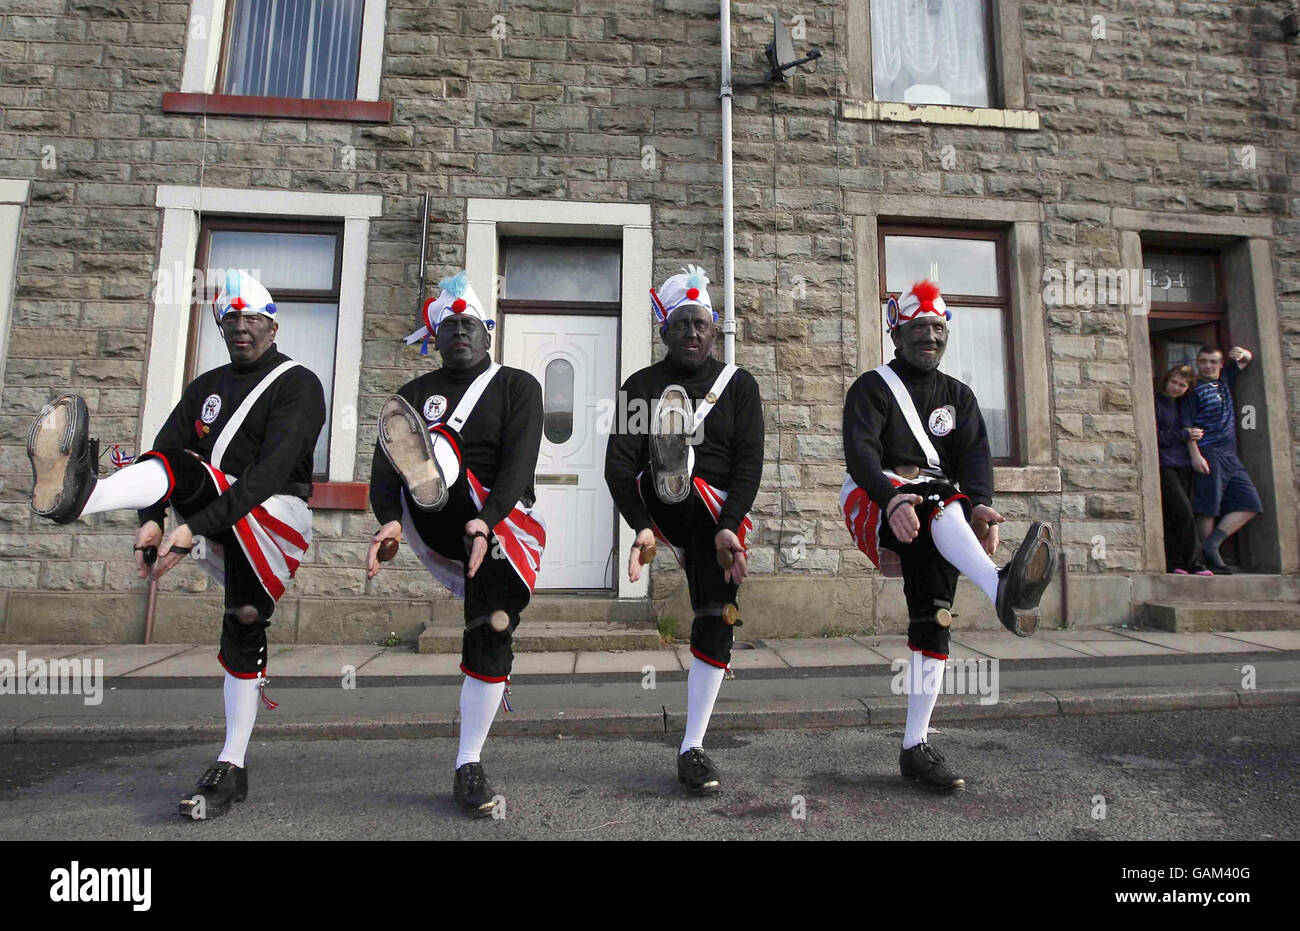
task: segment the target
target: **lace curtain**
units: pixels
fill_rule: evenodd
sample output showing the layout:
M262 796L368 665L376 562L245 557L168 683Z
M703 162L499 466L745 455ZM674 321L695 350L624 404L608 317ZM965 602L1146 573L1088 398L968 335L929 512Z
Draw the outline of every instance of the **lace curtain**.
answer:
M872 56L875 100L922 104L926 103L981 107L991 106L988 76L988 49L986 37L986 0L871 0Z

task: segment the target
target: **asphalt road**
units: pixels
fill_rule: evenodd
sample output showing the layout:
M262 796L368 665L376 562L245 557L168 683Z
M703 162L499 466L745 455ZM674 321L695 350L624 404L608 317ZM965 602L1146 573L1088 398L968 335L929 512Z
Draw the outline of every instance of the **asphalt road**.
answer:
M1286 707L1038 719L949 725L930 737L969 783L966 793L936 797L902 782L897 773L900 727L716 733L705 742L723 775L725 792L715 799L693 799L677 792L674 743L665 738L489 738L483 764L506 805L504 819L472 822L459 815L449 794L456 743L452 739L256 741L250 751L250 798L227 817L201 824L176 817L176 803L217 751L218 746L93 743L0 745L0 838L33 840L250 838L283 839L693 839L1293 839L1300 836L1300 803L1294 790L1300 755L1294 709Z

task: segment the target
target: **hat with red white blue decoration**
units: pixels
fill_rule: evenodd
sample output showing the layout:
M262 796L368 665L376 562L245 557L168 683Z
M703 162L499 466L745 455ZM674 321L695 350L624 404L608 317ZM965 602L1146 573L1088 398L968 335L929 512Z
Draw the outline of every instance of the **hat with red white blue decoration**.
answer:
M712 313L715 323L718 319L717 313L713 310L707 290L709 280L702 268L694 265L687 265L680 274L669 277L658 290L650 289L652 311L656 321L662 330L666 329L671 315L678 309L688 306L700 306Z
M435 338L438 325L449 316L467 314L480 320L489 331L495 328L495 322L487 317L483 305L468 280L466 272L462 270L439 282L440 294L435 298L427 298L421 310L422 326L404 339L408 345L422 340L421 355L428 354L428 339Z
M262 315L274 320L278 311L269 293L262 284L242 269L231 269L226 271L225 282L213 305L213 312L218 324L231 312Z
M952 316L941 296L939 286L932 281L924 280L916 283L899 300L890 295L887 303L886 316L889 329L891 333L900 327L915 320L929 315L938 316L949 322Z

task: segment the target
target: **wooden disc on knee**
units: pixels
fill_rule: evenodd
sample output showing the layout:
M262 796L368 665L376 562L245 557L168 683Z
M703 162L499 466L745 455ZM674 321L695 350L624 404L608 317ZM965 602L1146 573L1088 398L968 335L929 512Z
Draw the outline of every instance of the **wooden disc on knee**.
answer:
M489 625L492 630L498 633L504 632L509 629L510 623L510 617L505 611L497 610L491 613L489 620Z
M641 565L646 565L650 564L655 560L657 553L657 544L653 542L639 547L640 550L639 561Z
M937 624L942 628L949 628L953 622L953 617L950 611L946 609L937 609L935 619Z
M384 540L380 543L378 548L377 557L380 562L388 562L395 558L398 552L399 544L397 540L393 538L389 538Z
M729 626L739 626L743 624L739 616L739 611L737 606L733 604L725 604L722 609L722 620Z
M236 611L236 615L238 622L245 625L255 623L259 618L259 614L256 608L252 606L247 605L240 608Z

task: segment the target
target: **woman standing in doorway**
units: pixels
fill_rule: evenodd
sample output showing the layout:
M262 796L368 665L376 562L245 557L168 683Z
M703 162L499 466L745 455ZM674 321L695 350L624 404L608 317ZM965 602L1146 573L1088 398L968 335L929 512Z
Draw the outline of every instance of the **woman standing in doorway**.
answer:
M1197 535L1190 500L1192 468L1187 439L1200 439L1202 432L1198 427L1181 427L1179 404L1195 380L1195 373L1189 365L1176 365L1166 373L1155 403L1159 447L1164 537L1167 571L1176 574L1214 575L1206 566Z

